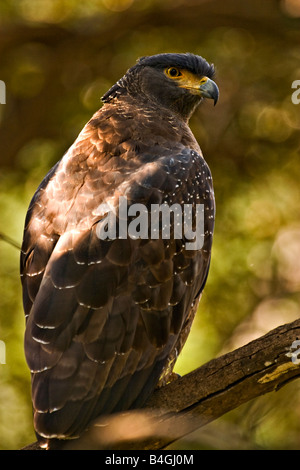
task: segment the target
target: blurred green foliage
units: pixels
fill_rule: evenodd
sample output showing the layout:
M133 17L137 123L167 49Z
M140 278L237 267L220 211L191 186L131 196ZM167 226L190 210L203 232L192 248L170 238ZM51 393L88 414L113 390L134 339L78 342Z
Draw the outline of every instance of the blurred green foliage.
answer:
M291 102L291 83L300 77L300 6L296 0L227 0L89 0L83 3L72 0L3 0L0 4L0 79L5 81L7 93L5 105L0 106L0 231L21 244L24 219L29 202L41 179L71 144L85 123L101 104L100 97L140 56L162 52L191 52L202 55L216 66L221 98L216 108L205 102L191 119L191 125L213 173L217 205L217 217L210 275L190 337L176 367L177 372L183 374L221 353L237 347L281 324L299 318L300 284L300 139L300 107ZM35 440L31 420L30 379L23 352L24 323L19 276L19 252L0 239L0 338L6 345L6 364L0 364L0 449L17 449ZM175 448L232 448L299 449L300 415L299 380L275 394L260 398L237 409L181 442L175 443Z

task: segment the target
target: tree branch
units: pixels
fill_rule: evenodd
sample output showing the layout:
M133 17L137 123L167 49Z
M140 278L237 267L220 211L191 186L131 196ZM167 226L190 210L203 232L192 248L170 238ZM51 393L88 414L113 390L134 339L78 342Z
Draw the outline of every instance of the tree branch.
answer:
M0 233L0 242L1 240L7 243L20 251L21 250L21 246L14 240L8 236L1 232Z
M80 439L66 442L63 446L63 450L80 449L105 449L150 450L161 449L178 439L218 418L231 410L252 399L276 390L300 376L300 355L292 345L296 340L300 340L300 319L275 329L263 336L238 349L213 360L181 378L174 381L154 392L142 410L134 410L105 417L99 418L94 424ZM37 449L36 443L24 448L24 450Z

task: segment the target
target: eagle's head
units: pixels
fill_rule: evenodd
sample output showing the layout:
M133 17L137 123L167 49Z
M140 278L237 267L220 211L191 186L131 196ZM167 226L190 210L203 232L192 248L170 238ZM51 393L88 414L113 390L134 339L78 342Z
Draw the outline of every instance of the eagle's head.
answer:
M215 73L214 66L200 56L188 53L184 54L174 53L164 53L140 58L134 66L129 69L126 73L101 99L105 102L127 93L137 98L143 103L149 101L165 108L176 114L185 120L188 120L195 108L203 98L209 98L213 99L215 105L218 99L219 93L217 85L212 79Z

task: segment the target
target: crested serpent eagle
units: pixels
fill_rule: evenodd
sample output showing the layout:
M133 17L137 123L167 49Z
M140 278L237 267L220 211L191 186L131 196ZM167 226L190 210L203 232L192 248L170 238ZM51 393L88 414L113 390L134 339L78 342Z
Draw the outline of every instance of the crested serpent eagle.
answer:
M58 440L78 437L97 416L142 406L156 386L167 381L189 332L209 271L215 212L214 194L210 170L188 125L189 118L203 97L218 101L218 88L213 79L214 67L198 55L165 53L142 58L102 97L103 105L93 116L60 161L47 174L34 195L27 212L21 255L21 274L26 321L25 338L25 355L31 374L34 427L41 446L49 447ZM126 198L128 209L136 203L148 209L162 205L201 205L204 217L201 247L187 250L187 236L175 237L175 216L170 212L170 237L163 237L161 218L156 236L140 236L99 237L99 228L107 219L110 210L114 213L117 226L124 225L117 203L121 197ZM196 214L193 209L190 222L195 230Z

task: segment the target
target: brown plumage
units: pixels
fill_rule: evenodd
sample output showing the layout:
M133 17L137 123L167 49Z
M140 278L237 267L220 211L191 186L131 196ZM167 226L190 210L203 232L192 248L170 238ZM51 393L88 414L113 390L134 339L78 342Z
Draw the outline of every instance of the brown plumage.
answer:
M103 97L104 105L85 126L75 142L64 156L46 176L32 199L26 218L21 258L21 271L26 319L25 352L32 377L32 395L35 430L41 443L54 440L79 436L97 416L142 405L160 381L166 380L187 337L208 274L214 223L214 198L211 175L198 144L188 126L188 119L203 97L218 98L218 89L212 79L215 69L200 57L190 54L162 54L141 59ZM114 206L120 196L126 197L129 205L140 202L150 209L152 204L204 204L204 244L200 250L186 250L186 239L175 239L172 226L170 239L158 238L135 239L131 237L101 240L97 231L104 217L98 207L109 201Z

